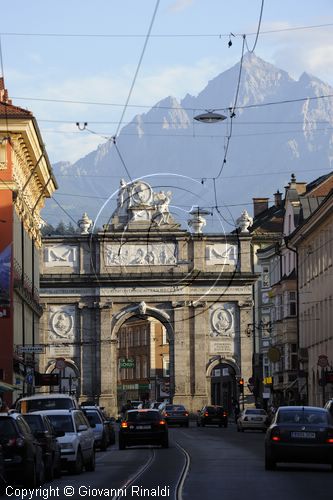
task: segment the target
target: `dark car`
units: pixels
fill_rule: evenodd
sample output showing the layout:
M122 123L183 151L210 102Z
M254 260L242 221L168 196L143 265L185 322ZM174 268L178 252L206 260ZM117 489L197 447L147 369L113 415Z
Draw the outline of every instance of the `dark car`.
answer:
M4 495L5 493L7 483L6 478L4 464L2 448L1 444L0 447L0 496Z
M271 470L275 468L277 462L295 463L324 463L329 464L333 467L333 420L329 413L326 409L315 407L288 406L278 408L277 412L270 427L267 430L265 442L265 466L266 470Z
M197 426L214 425L222 426L226 428L228 425L228 414L226 410L221 406L206 406L198 411L197 420Z
M59 478L61 475L61 453L60 446L57 440L58 432L57 435L47 416L37 412L29 414L25 414L24 417L37 440L42 448L46 479L51 480L55 477Z
M189 426L189 414L183 405L171 404L167 404L162 412L164 418L168 424L176 424L187 427Z
M168 432L167 423L158 410L150 409L140 409L138 410L129 410L120 425L119 434L119 449L123 450L126 446L133 445L160 444L163 448L168 448Z
M8 480L12 480L25 486L33 488L44 482L44 464L42 454L42 449L23 416L17 413L2 413L0 416L0 443L2 447L6 476Z

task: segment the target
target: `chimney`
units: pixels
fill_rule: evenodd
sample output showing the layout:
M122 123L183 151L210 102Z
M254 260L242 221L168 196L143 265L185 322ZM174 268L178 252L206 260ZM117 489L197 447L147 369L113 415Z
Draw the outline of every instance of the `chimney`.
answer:
M282 193L278 192L280 191L278 189L276 193L274 193L274 203L276 207L280 207L282 204Z
M257 217L259 214L268 209L268 204L269 198L253 198L253 211L254 217Z

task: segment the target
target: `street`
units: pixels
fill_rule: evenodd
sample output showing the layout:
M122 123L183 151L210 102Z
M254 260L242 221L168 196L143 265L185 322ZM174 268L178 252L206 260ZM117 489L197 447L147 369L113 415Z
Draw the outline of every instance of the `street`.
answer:
M61 478L50 483L46 483L32 496L24 496L14 487L7 490L8 498L75 498L135 498L148 497L193 500L212 497L221 499L236 500L248 497L252 499L289 500L329 499L332 483L332 472L330 467L325 465L280 465L276 471L264 471L264 434L256 431L237 433L235 425L231 423L227 429L211 427L197 428L192 421L189 429L169 428L170 449L162 449L151 447L134 448L119 451L117 445L111 447L105 452L97 452L96 457L96 471L74 476L64 472Z

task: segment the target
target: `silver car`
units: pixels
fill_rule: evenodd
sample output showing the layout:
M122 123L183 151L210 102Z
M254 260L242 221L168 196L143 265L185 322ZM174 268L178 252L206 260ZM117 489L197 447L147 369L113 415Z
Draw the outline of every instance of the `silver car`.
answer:
M257 429L266 432L268 424L268 416L266 411L262 409L249 408L242 411L239 416L237 420L237 432L243 432L247 429Z

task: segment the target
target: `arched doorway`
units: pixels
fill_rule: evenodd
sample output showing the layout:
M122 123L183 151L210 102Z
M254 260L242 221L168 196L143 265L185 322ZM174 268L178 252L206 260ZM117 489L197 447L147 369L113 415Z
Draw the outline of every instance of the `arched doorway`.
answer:
M117 399L119 408L124 405L127 400L147 402L156 401L162 401L166 399L170 399L170 355L168 338L165 326L159 321L151 317L144 318L137 316L131 316L121 327L118 334L118 343L117 364L118 368L117 387Z
M174 392L174 355L173 330L169 315L162 310L150 307L142 302L121 310L113 318L111 326L111 358L108 363L111 370L111 379L117 382L111 386L114 409L119 411L127 399L136 400L155 401L172 400ZM103 390L103 373L101 384Z
M211 366L210 374L211 404L223 406L230 414L232 411L234 402L238 401L237 382L236 383L237 368L230 363L218 360Z
M50 386L50 392L69 394L79 398L80 384L80 377L79 370L73 361L60 358L62 359L56 360L51 362L47 368L46 373L53 373L59 375L59 386Z

